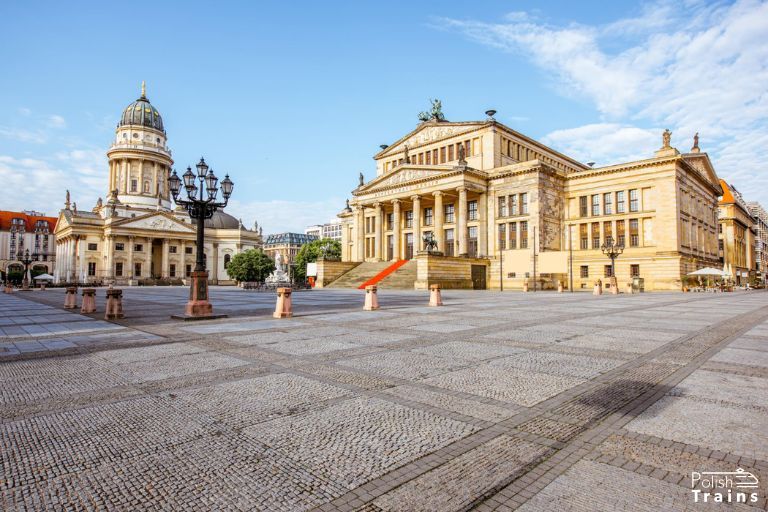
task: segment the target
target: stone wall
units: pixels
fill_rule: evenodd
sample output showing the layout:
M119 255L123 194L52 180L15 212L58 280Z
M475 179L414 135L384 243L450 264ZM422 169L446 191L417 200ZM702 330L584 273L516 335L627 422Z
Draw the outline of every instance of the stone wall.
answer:
M431 284L438 284L445 289L473 289L471 269L472 265L481 265L486 267L486 287L488 283L488 274L487 269L489 262L486 258L461 258L440 256L429 254L419 254L414 258L417 262L417 279L414 284L414 289L428 289Z
M339 277L360 264L357 262L324 260L321 259L317 261L317 267L316 288L322 288L339 278Z

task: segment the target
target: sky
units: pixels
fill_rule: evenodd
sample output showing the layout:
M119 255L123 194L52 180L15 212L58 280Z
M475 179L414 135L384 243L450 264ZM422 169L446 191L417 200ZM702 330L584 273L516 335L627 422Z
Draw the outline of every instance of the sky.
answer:
M731 2L667 1L645 2L486 1L290 2L4 2L0 3L0 164L1 210L38 210L57 216L67 188L80 209L90 208L107 193L107 152L122 110L139 96L141 80L147 81L147 96L162 115L177 170L193 164L203 155L219 176L229 173L236 186L227 211L250 226L257 220L266 233L296 231L331 220L344 206L362 171L368 180L376 176L373 157L381 144L390 144L418 126L417 112L429 109L429 99L440 98L447 120L481 120L492 107L499 121L581 161L605 165L652 156L666 127L672 131L672 145L686 152L696 131L719 176L734 184L747 200L768 201L768 2L750 0Z

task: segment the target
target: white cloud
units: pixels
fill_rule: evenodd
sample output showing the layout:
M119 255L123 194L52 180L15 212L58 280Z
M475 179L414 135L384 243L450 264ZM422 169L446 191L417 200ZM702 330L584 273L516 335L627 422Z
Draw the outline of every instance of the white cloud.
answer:
M58 115L50 115L46 123L49 128L53 128L58 129L66 127L66 121L62 116Z
M45 144L48 140L48 136L43 130L29 130L16 127L0 126L0 138L4 138L20 142L28 143Z
M601 122L552 132L544 139L563 151L592 160L617 160L628 155L651 155L644 150L650 145L651 128L659 140L661 128L670 128L674 133L673 144L686 151L690 146L690 136L700 131L702 149L710 154L721 178L750 180L736 183L746 197L768 202L768 190L761 176L768 154L765 138L768 131L768 46L768 1L741 0L728 4L690 0L685 2L662 1L647 5L638 14L604 25L588 26L574 23L562 26L552 25L521 13L515 13L498 23L448 19L442 21L444 27L458 30L471 39L486 45L523 56L555 78L554 86L561 95L590 101L602 116ZM626 144L638 144L636 151Z

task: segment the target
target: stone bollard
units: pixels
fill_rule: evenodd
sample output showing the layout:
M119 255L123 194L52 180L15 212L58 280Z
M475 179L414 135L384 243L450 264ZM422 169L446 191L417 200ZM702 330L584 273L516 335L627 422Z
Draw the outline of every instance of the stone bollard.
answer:
M634 293L632 284L633 283L630 282L626 283L626 293L628 294L632 294Z
M442 302L440 285L436 284L432 284L430 287L430 298L429 305L434 307L439 306L443 306L443 302Z
M563 293L564 289L562 282L558 282L558 293Z
M40 285L40 291L45 291L46 289L46 284L45 282L41 282Z
M528 292L529 290L529 285L527 281L527 280L523 282L523 292Z
M594 295L598 296L603 294L602 281L599 279L595 281L595 283L593 292L593 296Z
M106 296L107 298L105 310L105 320L124 318L122 303L122 290L111 288L106 291Z
M66 309L75 309L77 306L76 294L77 292L77 287L70 286L66 288L65 300L64 307Z
M13 293L13 289L11 284L8 282L7 281L4 285L4 293L9 294Z
M379 309L379 306L377 296L377 285L370 285L365 288L366 293L365 298L364 310L371 311Z
M81 313L92 313L96 311L95 296L96 290L92 288L86 288L82 290L82 294L83 298L81 306Z
M620 294L617 278L613 276L609 278L611 294L616 295Z
M292 289L288 287L279 287L277 290L277 295L276 308L273 314L273 318L287 318L292 317L292 302L291 297Z

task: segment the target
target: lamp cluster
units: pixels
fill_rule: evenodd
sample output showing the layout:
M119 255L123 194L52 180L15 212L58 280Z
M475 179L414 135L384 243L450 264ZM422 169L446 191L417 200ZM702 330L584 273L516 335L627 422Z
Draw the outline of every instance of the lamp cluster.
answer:
M234 184L227 174L220 184L212 169L206 163L203 157L196 166L197 174L193 173L192 168L188 167L180 179L175 169L168 180L170 191L176 203L187 208L192 218L197 218L201 215L205 218L210 218L215 210L226 206L231 195ZM216 202L216 196L220 188L216 185L220 185L223 198L223 202ZM182 177L187 199L180 198L182 183ZM199 179L199 187L197 182Z

